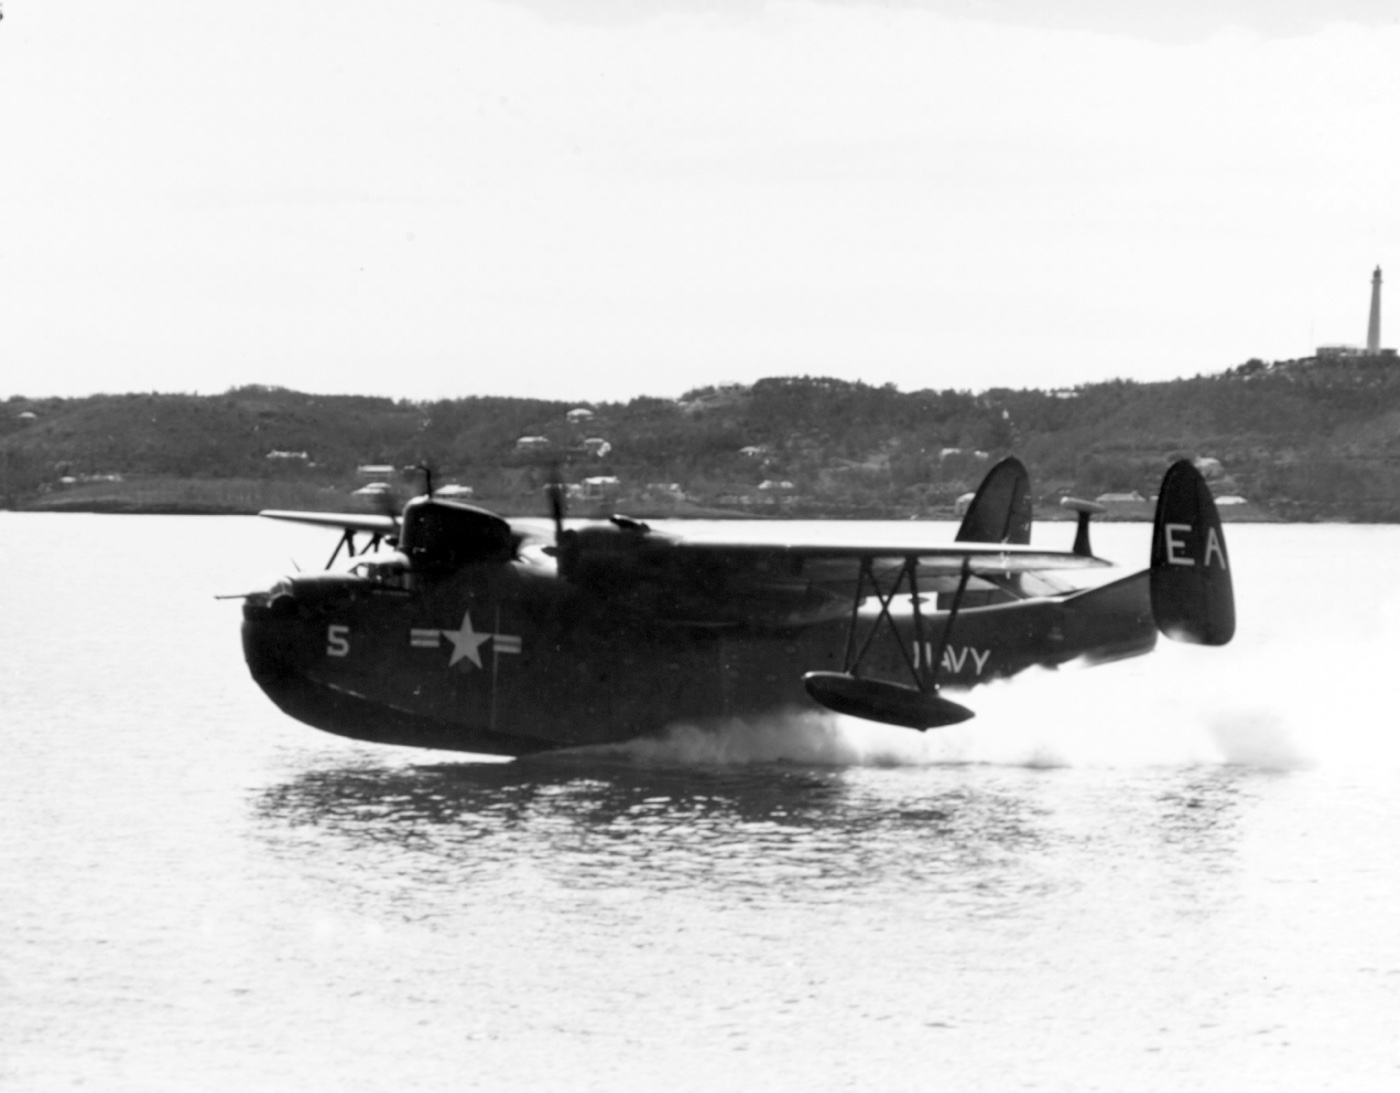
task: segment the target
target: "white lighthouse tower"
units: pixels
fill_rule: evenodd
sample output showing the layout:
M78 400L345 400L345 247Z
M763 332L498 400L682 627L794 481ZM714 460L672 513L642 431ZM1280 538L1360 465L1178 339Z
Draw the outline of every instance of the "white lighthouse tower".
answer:
M1382 279L1381 268L1377 266L1374 271L1373 276L1366 351L1366 355L1375 356L1381 354L1380 337L1381 293Z
M1397 357L1397 349L1381 347L1381 300L1382 270L1377 265L1373 272L1367 338L1364 348L1354 344L1339 344L1319 345L1315 351L1318 360L1328 359L1369 357Z

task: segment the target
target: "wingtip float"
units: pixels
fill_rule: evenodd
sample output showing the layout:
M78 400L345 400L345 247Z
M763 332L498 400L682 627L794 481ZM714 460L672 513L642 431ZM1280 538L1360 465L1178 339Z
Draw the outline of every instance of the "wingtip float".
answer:
M323 730L368 741L505 755L628 740L682 719L693 723L818 706L853 716L922 730L957 723L973 715L942 693L1081 658L1100 662L1149 652L1158 634L1215 646L1229 641L1235 625L1229 560L1218 514L1205 481L1185 460L1169 468L1159 493L1149 569L1118 575L1088 547L1091 503L1083 503L1073 551L1030 547L1030 491L1024 466L1010 458L991 469L953 542L767 542L741 536L725 541L656 530L624 516L566 529L561 491L551 486L552 537L531 521L513 523L485 509L424 495L394 517L271 511L262 515L340 530L349 569L293 576L244 600L243 645L252 677L285 713Z

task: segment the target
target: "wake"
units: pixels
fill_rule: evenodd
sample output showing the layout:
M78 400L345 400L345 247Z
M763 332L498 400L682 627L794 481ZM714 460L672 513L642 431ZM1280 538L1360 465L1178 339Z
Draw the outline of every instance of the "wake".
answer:
M967 700L978 712L971 722L923 733L828 713L806 711L706 725L676 723L657 735L617 745L573 749L560 755L644 766L740 766L774 764L832 767L918 767L973 764L1044 769L1090 767L1134 768L1237 766L1273 771L1304 770L1319 763L1320 749L1312 748L1277 695L1241 695L1237 675L1209 675L1209 659L1192 647L1166 646L1152 657L1092 669L1032 670L1012 680L977 688Z

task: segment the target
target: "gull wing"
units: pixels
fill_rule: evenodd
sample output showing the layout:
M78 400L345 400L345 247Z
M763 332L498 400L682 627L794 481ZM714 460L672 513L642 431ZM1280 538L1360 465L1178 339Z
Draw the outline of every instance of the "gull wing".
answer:
M885 542L871 541L841 544L797 542L783 544L699 543L685 542L677 545L678 559L696 560L718 558L733 567L801 579L848 602L862 585L869 592L875 587L887 594L907 567L911 568L922 592L953 592L965 565L971 575L968 590L993 589L998 579L1020 574L1060 570L1078 570L1107 566L1107 562L1063 552L1006 544L972 543Z
M380 535L393 534L397 529L397 521L390 515L294 511L290 510L261 510L258 515L262 517L354 532L364 532Z
M991 589L1012 575L1055 570L1081 570L1109 565L1098 558L1011 544L930 542L919 538L838 542L743 535L727 536L673 534L627 521L563 532L556 550L560 576L623 606L675 624L789 626L809 624L843 616L857 598L879 592L888 595L906 571L912 571L921 593L954 592L965 567L970 575L967 589Z

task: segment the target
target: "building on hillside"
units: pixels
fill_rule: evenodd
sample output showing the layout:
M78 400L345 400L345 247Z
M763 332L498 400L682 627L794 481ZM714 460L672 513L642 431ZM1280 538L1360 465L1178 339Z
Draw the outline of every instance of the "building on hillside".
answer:
M381 464L363 464L356 467L356 476L362 479L384 481L393 476L395 469L393 465Z
M265 458L269 460L290 460L306 462L309 458L308 452L303 451L277 450L271 450L266 454Z
M582 498L592 500L603 500L616 496L620 488L620 480L615 476L596 476L583 479L582 485Z
M566 416L569 423L575 425L584 423L593 418L594 412L590 409L581 407L569 410Z
M550 444L549 438L541 436L526 436L518 439L516 443L516 451L521 452L541 451L549 448Z
M1094 499L1099 503L1106 506L1147 504L1147 499L1136 490L1127 492L1110 492L1101 494Z
M606 439L595 437L584 439L582 446L589 455L599 458L606 456L612 450L612 446Z
M442 498L471 499L474 495L473 487L452 483L441 486L434 490L434 496Z

